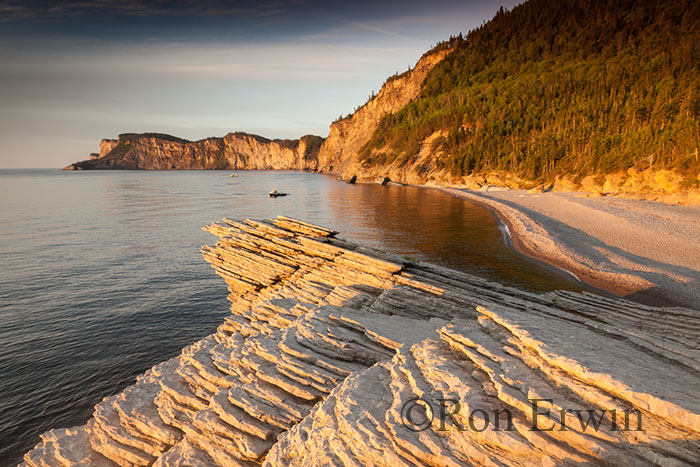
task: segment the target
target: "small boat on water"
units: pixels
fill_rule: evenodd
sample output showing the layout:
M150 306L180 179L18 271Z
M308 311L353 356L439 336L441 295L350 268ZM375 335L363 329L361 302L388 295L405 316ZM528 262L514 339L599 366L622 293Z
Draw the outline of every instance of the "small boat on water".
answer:
M234 173L231 173L230 176L231 178L235 178L238 176Z
M272 190L268 193L269 197L275 198L278 197L287 196L287 193L282 193L275 190Z

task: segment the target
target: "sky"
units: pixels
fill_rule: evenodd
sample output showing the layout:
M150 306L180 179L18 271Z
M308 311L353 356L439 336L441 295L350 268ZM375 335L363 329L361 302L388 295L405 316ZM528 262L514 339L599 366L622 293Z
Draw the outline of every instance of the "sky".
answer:
M274 0L154 0L150 1L118 0L26 1L0 0L0 168L63 167L99 151L99 140L128 132L160 132L194 140L241 130L271 138L297 138L307 133L327 137L330 122L365 102L390 74L405 71L435 44L461 32L466 33L491 18L501 5L510 8L519 2L508 0L400 0L396 1Z

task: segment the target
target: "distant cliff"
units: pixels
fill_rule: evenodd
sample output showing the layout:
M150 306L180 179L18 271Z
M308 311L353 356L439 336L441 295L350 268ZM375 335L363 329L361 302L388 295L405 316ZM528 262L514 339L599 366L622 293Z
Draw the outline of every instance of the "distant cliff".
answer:
M151 170L174 169L277 169L316 170L319 150L323 139L312 135L304 136L298 140L270 140L259 136L243 133L231 133L223 137L209 138L197 141L190 141L164 134L152 133L134 134L121 134L117 140L106 139L101 141L99 157L68 165L64 170L114 169L147 169Z
M123 134L117 139L102 139L99 154L92 154L88 160L71 164L63 170L120 169L144 169L151 170L174 169L278 169L307 170L340 173L347 179L362 171L357 162L357 154L377 129L379 123L384 116L397 112L420 94L422 84L430 70L448 54L449 50L445 49L429 53L423 56L412 70L390 77L385 83L379 93L353 113L331 124L328 139L307 135L297 140L272 140L259 136L238 132L224 136L191 141L160 133Z

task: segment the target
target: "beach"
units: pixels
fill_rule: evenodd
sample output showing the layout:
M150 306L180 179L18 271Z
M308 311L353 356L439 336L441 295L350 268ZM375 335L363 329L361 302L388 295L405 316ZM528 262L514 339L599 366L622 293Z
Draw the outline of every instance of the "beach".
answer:
M475 191L455 188L439 187L441 191L482 204L494 210L507 227L514 247L522 253L567 271L586 283L619 296L652 305L683 306L698 309L700 302L700 208L612 197L588 197L581 193L559 192L531 193L524 190L501 190Z

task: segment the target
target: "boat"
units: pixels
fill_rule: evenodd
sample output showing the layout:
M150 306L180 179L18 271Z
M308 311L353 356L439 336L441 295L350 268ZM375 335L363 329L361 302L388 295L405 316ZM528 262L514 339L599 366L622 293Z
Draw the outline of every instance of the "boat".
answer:
M234 173L232 173L231 172L230 177L234 178L238 176Z
M275 190L271 190L268 194L270 198L271 197L275 198L278 197L287 196L287 193L282 193Z

